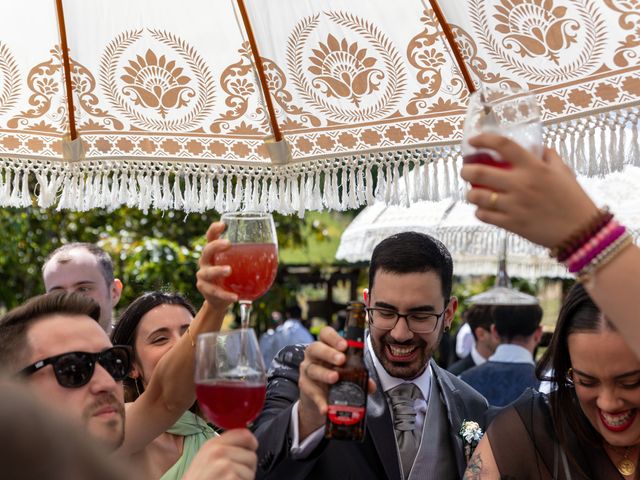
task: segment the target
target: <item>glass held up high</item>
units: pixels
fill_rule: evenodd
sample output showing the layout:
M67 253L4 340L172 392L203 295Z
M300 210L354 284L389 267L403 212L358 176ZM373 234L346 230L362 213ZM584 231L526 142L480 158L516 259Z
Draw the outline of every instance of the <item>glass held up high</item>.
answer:
M536 156L542 158L543 147L542 126L538 104L534 95L525 90L514 88L499 88L495 86L482 86L479 90L473 93L470 97L465 119L462 149L464 163L477 163L505 169L511 168L511 164L505 161L493 150L475 148L468 143L470 139L484 133L498 134L516 142ZM510 281L506 273L506 256L507 232L503 230L502 247L499 260L500 266L495 287L477 296L483 296L476 303L488 304L521 303L522 293L510 288ZM497 199L500 198L500 192L495 192L492 196L495 208L499 208ZM471 185L477 188L485 188L481 185Z
M515 88L501 88L490 86L484 86L470 96L464 124L464 134L462 144L462 152L465 163L480 163L501 168L510 168L510 164L500 159L495 151L483 149L477 149L468 144L468 140L483 133L491 133L501 135L511 139L530 151L536 156L541 157L543 148L542 137L542 127L539 109L535 96L528 91Z
M223 288L238 295L240 307L241 328L248 328L252 302L267 292L276 278L278 263L278 249L275 225L271 214L260 212L231 212L222 215L221 221L227 226L222 236L230 241L231 249L216 255L215 264L231 266L231 274L222 281Z

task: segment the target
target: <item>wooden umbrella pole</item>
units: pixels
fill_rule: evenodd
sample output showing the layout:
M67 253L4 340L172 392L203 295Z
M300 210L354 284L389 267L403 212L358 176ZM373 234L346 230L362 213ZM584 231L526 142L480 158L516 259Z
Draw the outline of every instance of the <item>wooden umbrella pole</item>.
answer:
M268 85L263 63L257 44L253 30L249 19L244 0L238 0L238 4L250 45L255 65L262 88L266 104L270 119L270 123L273 131L275 141L278 142L282 140L283 136L278 124L273 103Z
M476 91L476 89L469 70L454 36L453 32L442 11L437 1L438 0L428 0L443 30L443 32L447 40L469 91L472 93Z
M66 91L69 125L70 141L76 140L78 137L75 118L75 112L73 98L73 91L71 75L71 69L65 23L62 0L56 0L57 17L60 36L64 76Z

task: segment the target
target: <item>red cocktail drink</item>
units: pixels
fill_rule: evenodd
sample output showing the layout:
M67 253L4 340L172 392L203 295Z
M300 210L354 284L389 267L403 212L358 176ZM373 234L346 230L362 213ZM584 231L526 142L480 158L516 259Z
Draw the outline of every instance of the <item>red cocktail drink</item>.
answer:
M219 380L203 383L197 383L196 388L196 393L200 405L209 420L216 425L224 429L244 428L257 417L263 406L265 398L266 387L265 383L255 383L240 381Z
M220 282L224 288L238 295L239 300L252 301L262 296L272 285L277 273L278 259L277 246L272 243L238 243L232 245L229 250L216 254L215 262L219 265L230 265L232 269L231 275Z
M511 169L511 164L507 162L498 160L492 155L485 151L479 151L470 154L464 155L463 160L465 164L481 164L504 169ZM477 188L487 188L482 185L474 184L472 182L472 187Z

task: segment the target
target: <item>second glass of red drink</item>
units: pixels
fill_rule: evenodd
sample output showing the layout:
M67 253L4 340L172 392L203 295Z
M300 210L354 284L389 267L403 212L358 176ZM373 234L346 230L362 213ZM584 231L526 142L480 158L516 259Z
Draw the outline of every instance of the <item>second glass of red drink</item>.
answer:
M233 331L202 334L198 336L196 346L195 377L197 399L204 413L212 423L224 429L244 428L256 418L264 405L266 386L266 376L262 358L254 330L233 330Z

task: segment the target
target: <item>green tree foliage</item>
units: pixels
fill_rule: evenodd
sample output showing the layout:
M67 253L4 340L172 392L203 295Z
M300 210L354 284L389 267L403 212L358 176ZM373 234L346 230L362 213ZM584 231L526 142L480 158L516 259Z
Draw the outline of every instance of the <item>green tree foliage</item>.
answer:
M198 306L202 299L195 287L195 274L209 224L220 216L214 213L187 215L177 211L151 211L146 213L135 209L121 208L114 211L94 210L87 212L72 212L31 208L27 209L0 209L0 229L3 247L0 251L0 309L11 309L28 298L44 291L41 274L41 268L48 253L65 243L78 241L97 243L112 255L116 274L125 286L119 307L123 307L145 291L161 289L182 292ZM303 246L308 237L318 238L325 229L324 225L302 221L296 217L275 215L280 248ZM295 296L295 286L281 280L265 297L256 302L256 310L261 326L265 325L271 308L280 309Z

